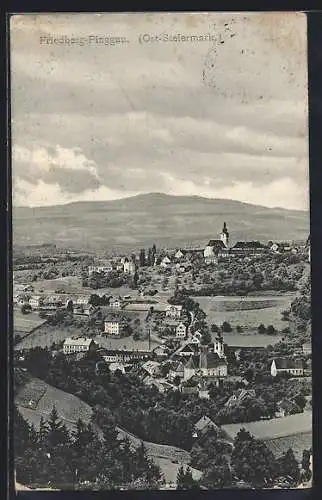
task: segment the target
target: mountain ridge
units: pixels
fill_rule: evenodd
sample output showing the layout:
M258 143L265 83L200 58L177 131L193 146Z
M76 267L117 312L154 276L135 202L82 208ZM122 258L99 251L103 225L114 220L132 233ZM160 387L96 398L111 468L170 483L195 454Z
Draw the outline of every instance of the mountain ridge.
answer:
M34 207L13 207L13 244L51 243L88 248L103 247L110 248L151 246L154 242L160 246L180 246L193 244L204 245L211 239L219 237L224 220L227 224L231 237L231 242L248 239L265 241L272 240L306 240L309 233L309 212L282 208L270 208L227 199L214 199L197 196L178 196L159 193L148 193L115 200L74 202L61 205Z

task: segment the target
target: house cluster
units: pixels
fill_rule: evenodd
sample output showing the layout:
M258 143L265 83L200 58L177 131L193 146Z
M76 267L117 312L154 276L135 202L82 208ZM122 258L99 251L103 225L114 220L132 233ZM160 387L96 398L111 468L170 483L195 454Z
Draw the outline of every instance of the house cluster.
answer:
M291 244L288 242L269 242L265 245L258 241L238 241L231 246L230 237L226 223L225 221L218 239L211 239L203 249L179 249L174 253L169 253L161 258L156 257L155 261L155 265L159 265L162 269L173 269L178 272L187 272L191 270L193 266L192 260L195 255L203 256L205 263L210 264L216 264L220 261L230 258L261 257L263 254L272 253L280 254L284 253L297 254L301 246ZM310 254L310 244L308 239L305 247Z
M120 271L130 275L134 275L139 265L138 258L134 255L130 257L121 257L120 259L102 260L92 265L88 266L88 275L89 277L95 273L99 273L106 274L113 271Z

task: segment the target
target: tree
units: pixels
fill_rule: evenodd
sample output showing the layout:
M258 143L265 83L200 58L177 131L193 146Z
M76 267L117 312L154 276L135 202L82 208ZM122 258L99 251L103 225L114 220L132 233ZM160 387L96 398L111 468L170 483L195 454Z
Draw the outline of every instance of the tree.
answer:
M299 465L294 455L292 448L289 448L277 461L279 476L285 478L289 481L292 486L298 485L300 478L300 472Z
M224 456L219 455L211 465L207 467L203 475L202 479L202 483L209 489L219 489L231 486L232 482L232 476L227 460Z
M208 331L204 331L202 334L201 340L200 340L202 345L209 345L211 343L212 339L212 338L209 332Z
M274 456L263 441L255 439L252 435L244 429L241 429L238 433L234 440L234 447L231 459L231 464L237 477L242 480L256 487L268 487L273 484L273 482L276 476L276 461Z
M141 248L139 257L140 267L144 267L146 264L145 250Z
M266 326L265 328L264 324L261 323L258 328L258 333L261 334L265 334L266 332Z
M275 335L277 333L276 330L273 325L269 325L267 328L266 333L269 335Z
M232 327L231 327L230 323L226 322L225 320L222 325L222 331L226 333L230 333L232 331Z
M240 325L237 325L236 329L237 333L242 333L243 329Z
M311 450L303 450L301 466L302 468L302 480L306 482L310 480L312 475L311 466Z
M25 315L31 312L32 309L30 304L23 304L21 307L21 313Z
M197 481L194 480L192 476L192 472L189 466L187 468L185 472L182 465L178 470L177 479L177 490L199 489L199 485L198 485Z
M301 394L297 394L294 398L294 402L298 405L302 412L303 412L304 409L307 403L306 397L305 396Z
M218 326L219 325L213 324L211 326L211 332L214 333L218 333L220 330Z
M52 410L49 416L48 422L48 426L47 443L49 448L53 448L60 444L64 444L68 439L68 433L66 427L59 418L58 415L57 410L55 406L53 406Z

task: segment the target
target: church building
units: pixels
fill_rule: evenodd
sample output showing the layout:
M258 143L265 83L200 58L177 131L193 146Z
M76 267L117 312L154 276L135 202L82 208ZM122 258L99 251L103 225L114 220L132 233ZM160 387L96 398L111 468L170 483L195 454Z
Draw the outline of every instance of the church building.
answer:
M224 251L227 251L229 243L229 234L227 229L226 222L224 222L223 228L219 239L210 240L204 250L204 254L205 262L208 264L214 263L218 263L218 254Z

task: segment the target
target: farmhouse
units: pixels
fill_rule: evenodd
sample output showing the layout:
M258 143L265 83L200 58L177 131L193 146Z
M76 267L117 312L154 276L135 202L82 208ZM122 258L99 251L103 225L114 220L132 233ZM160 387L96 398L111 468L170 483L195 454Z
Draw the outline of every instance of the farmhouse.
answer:
M186 342L188 343L185 343L181 346L174 352L172 356L173 358L180 357L184 358L185 357L189 357L189 358L193 355L198 353L199 350L198 345L194 344L190 342Z
M169 317L175 319L180 319L183 311L183 306L181 305L168 305L165 310L166 314L166 317Z
M63 345L63 352L64 354L68 354L82 352L87 352L96 348L96 345L93 339L84 337L72 338L74 337L70 337L65 339L65 341Z
M302 359L282 358L277 358L272 360L270 371L272 376L274 377L279 374L287 373L294 376L303 376L304 372L304 367Z
M219 430L219 428L209 417L205 416L204 416L199 419L195 425L195 431L197 435L196 437L202 435L206 433L211 429Z
M181 379L183 379L184 375L184 363L180 361L176 361L171 367L168 374L168 378L171 382L172 381L177 377L178 377Z
M239 404L248 400L256 397L256 395L255 390L251 390L241 389L237 391L236 391L233 395L229 397L225 404L226 407L231 408L239 405Z
M286 398L284 398L284 399L278 402L277 405L277 410L275 414L275 417L283 417L301 412L301 410L298 405L294 402Z

